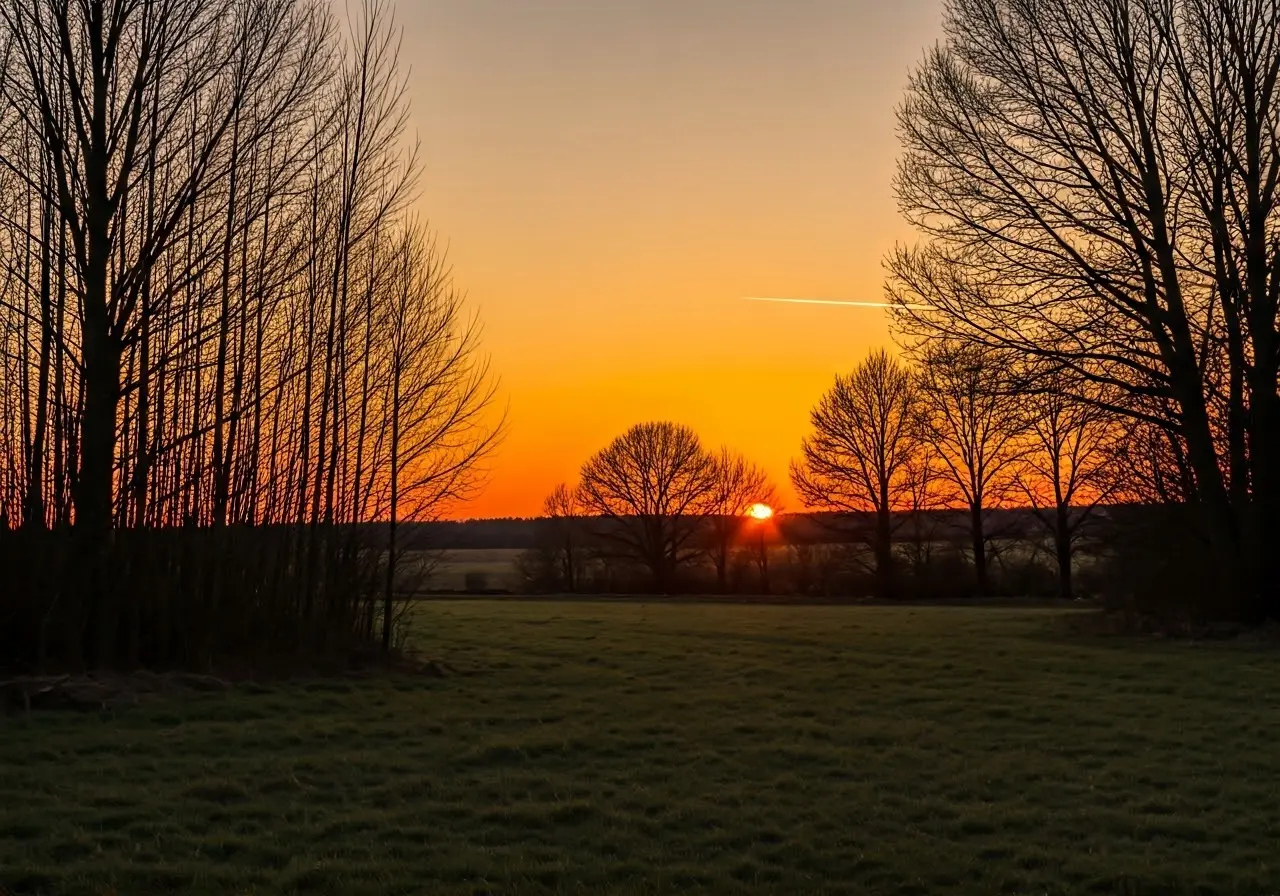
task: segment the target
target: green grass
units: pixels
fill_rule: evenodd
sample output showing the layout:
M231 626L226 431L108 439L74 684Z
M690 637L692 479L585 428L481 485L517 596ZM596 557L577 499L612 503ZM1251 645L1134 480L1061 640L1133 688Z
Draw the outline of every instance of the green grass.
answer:
M450 602L422 606L416 635L432 655L477 674L443 678L322 681L147 704L111 715L37 714L0 720L0 882L17 894L40 893L736 893L1275 893L1280 885L1280 655L1260 649L1070 639L1053 613L1019 610Z

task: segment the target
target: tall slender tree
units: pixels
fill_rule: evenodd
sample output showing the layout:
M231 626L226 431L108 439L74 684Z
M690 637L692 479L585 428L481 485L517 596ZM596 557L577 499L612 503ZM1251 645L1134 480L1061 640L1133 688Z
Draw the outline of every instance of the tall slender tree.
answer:
M919 349L921 372L920 387L923 409L923 435L937 448L941 473L961 500L969 518L970 545L978 594L986 594L989 588L989 535L986 519L988 509L1008 502L1015 486L1017 466L1025 453L1026 416L1019 402L1016 387L1008 377L1009 363L1006 357L977 345L946 342L925 344Z
M895 511L908 509L906 501L912 485L911 464L921 444L921 410L916 379L908 368L881 350L871 353L851 374L838 376L832 388L821 399L810 415L812 431L802 442L802 459L792 466L791 477L795 488L808 507L845 514L871 514L875 520L870 540L880 595L891 596L893 589Z
M483 481L482 460L502 428L489 410L494 383L479 349L479 327L451 282L443 249L409 213L420 168L415 145L405 135L408 112L397 30L387 0L367 0L347 11L347 29L322 0L83 0L0 1L0 188L0 561L0 644L0 661L98 665L209 664L218 653L275 640L305 650L343 649L354 641L390 644L397 522L434 517ZM372 544L363 522L389 522L387 543ZM20 581L7 578L18 556L32 572Z

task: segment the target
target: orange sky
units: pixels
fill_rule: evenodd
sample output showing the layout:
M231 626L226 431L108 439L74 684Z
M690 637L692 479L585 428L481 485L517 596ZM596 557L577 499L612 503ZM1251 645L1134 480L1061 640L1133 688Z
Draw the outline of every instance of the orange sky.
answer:
M456 279L479 311L510 427L483 496L458 511L459 516L533 515L554 483L573 479L581 461L631 424L650 418L690 424L711 448L727 443L768 468L782 487L790 509L800 509L785 480L812 405L832 379L889 338L882 310L745 302L748 295L881 299L885 250L912 236L897 214L890 183L897 151L893 115L910 69L939 35L940 0L645 0L399 0L416 127L426 162L421 210L449 244Z

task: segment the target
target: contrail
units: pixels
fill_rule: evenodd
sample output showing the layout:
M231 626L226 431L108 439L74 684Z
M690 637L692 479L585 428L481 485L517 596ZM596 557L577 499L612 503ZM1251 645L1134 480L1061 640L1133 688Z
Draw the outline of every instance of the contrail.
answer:
M919 310L930 310L933 306L918 304L910 304L898 305L886 302L855 301L847 300L834 300L799 298L767 297L750 296L742 298L751 301L838 306L873 308L891 308L896 307Z

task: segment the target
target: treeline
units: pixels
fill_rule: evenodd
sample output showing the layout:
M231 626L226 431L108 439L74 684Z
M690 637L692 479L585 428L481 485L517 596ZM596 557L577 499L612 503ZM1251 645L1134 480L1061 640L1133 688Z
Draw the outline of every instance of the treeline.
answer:
M544 517L448 520L402 523L398 525L397 541L403 551L522 550L537 547L542 543L547 524ZM781 514L776 521L779 534L783 542L812 544L830 542L833 533L851 527L864 528L870 525L870 514L841 515L839 519L832 513L813 512L797 513ZM988 513L995 529L1021 539L1043 534L1042 524L1025 508L996 508ZM967 518L963 511L942 509L931 514L933 520L929 525L941 533L943 540L967 542ZM362 528L361 538L369 545L386 544L387 524L372 523Z
M1128 458L1129 480L1143 498L1165 502L1170 527L1147 540L1162 547L1161 594L1148 595L1155 609L1251 623L1280 616L1280 213L1280 9L1273 0L1042 0L947 0L944 15L945 38L914 71L898 120L904 147L896 183L901 208L924 241L891 254L889 290L899 331L908 346L1011 359L1045 385L1035 393L1107 415Z
M899 589L899 559L893 545L904 538L918 548L939 538L935 510L952 509L963 513L970 573L956 581L956 587L988 594L992 555L1015 534L991 518L1001 508L1024 507L1051 548L1059 598L1074 597L1073 558L1100 505L1134 499L1136 482L1127 459L1125 431L1116 417L1071 396L1071 384L1062 373L1050 374L1012 355L961 342L927 339L911 347L904 363L881 351L873 353L848 376L839 376L811 413L811 430L791 471L792 484L808 507L853 514L868 513L874 521L867 539L881 596L892 597Z
M671 592L688 595L773 595L841 601L870 599L941 600L979 598L973 573L966 512L955 510L896 514L894 592L885 596L870 546L875 534L875 514L787 514L770 526L742 517L722 522L735 532L727 555L726 574L722 583L714 559L714 527L708 524L698 542L701 549L675 570ZM533 543L522 548L515 561L515 578L520 590L530 594L641 594L654 592L654 580L647 566L603 535L610 522L595 517L534 519L528 522ZM1052 545L1045 537L1043 525L1019 509L988 513L990 567L985 598L1059 598L1060 591ZM1090 598L1104 597L1113 565L1101 540L1114 526L1112 507L1098 510L1088 537L1077 541L1076 557L1088 558L1085 570L1076 576L1075 595ZM1132 508L1139 517L1151 508Z
M927 340L899 360L875 351L848 375L839 376L811 413L811 429L791 470L791 481L808 512L773 518L774 488L760 470L732 451L707 452L690 429L668 423L641 424L586 461L577 484L559 486L546 501L539 544L522 559L522 575L532 590L786 591L892 599L982 596L1077 596L1074 559L1084 546L1094 560L1103 560L1116 531L1110 504L1141 501L1147 479L1130 460L1131 432L1122 419L1070 396L1062 374L1052 377L1006 353L954 342ZM1120 518L1150 522L1164 517L1150 511ZM1095 579L1088 591L1096 597L1101 587Z
M233 658L302 654L340 656L392 641L396 521L430 517L473 485L476 466L495 436L482 417L493 387L476 349L477 328L453 288L442 250L411 212L420 165L406 130L408 109L395 25L383 0L341 12L318 0L100 0L76 4L6 0L0 6L0 38L6 50L0 75L0 395L0 663L16 666L208 665ZM389 522L386 543L374 549L354 536L354 525L369 519Z

